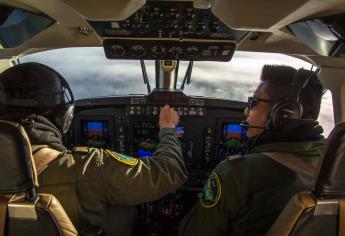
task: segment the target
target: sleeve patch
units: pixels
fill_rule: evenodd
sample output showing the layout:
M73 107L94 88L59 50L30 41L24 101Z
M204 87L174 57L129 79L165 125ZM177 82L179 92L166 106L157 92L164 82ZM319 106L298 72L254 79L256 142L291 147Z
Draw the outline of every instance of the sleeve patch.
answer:
M203 188L202 194L200 198L200 202L202 206L206 208L210 208L216 205L220 199L221 195L221 187L220 180L218 176L215 172L212 172L209 177Z
M73 148L73 152L81 153L85 154L88 154L90 150L89 151L89 147L83 146L78 146Z
M134 166L138 164L138 159L122 154L112 151L108 150L107 150L106 151L111 157L120 162L130 166Z

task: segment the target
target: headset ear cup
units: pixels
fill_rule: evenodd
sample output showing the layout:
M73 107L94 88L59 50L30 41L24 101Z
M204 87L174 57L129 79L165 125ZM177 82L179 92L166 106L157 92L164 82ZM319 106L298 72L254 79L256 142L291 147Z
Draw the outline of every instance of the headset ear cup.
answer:
M302 104L285 101L286 102L277 103L277 104L273 106L270 116L270 124L271 128L274 128L282 124L286 119L295 120L300 119L302 116L303 110L301 105Z
M58 126L63 134L65 134L69 129L73 119L74 115L74 105L73 103L71 104L65 105L57 109L55 113L55 121Z
M74 104L71 104L67 106L66 109L65 113L63 117L62 133L65 134L69 129L72 123L74 115Z

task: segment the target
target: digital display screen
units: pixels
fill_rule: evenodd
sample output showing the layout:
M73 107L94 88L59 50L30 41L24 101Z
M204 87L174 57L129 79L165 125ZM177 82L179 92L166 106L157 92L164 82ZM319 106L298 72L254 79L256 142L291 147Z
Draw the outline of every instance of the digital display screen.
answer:
M159 127L157 123L155 122L143 121L133 122L134 132L134 141L133 139L134 144L135 152L138 157L152 157L157 148L159 137Z
M177 138L183 138L184 136L184 127L182 126L177 126L176 129L176 134Z
M244 130L242 126L240 124L236 123L225 123L223 126L223 140L238 139L238 140L242 139Z
M108 146L110 142L109 127L109 121L107 120L81 120L81 125L82 135L81 140L83 145L85 145L93 147L104 147Z
M135 122L133 123L134 131L134 146L136 149L136 155L139 157L152 157L157 148L158 142L159 144L159 127L158 123L154 122ZM176 134L178 138L183 138L184 136L184 126L177 126L176 129Z
M232 123L228 122L222 124L222 134L219 145L218 146L216 155L221 156L227 156L246 153L245 152L245 146L243 142L243 140L245 136L245 128L238 123Z

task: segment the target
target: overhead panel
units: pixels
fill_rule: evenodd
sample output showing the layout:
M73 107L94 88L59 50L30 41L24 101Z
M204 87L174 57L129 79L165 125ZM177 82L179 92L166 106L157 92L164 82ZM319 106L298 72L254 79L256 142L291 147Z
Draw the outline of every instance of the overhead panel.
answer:
M193 2L185 2L149 1L141 8L127 19L120 21L89 21L89 23L94 29L98 35L105 39L104 42L105 51L108 58L115 59L151 59L190 60L229 61L231 58L236 47L236 43L246 35L247 31L243 31L231 29L214 16L210 9L197 9L193 7Z

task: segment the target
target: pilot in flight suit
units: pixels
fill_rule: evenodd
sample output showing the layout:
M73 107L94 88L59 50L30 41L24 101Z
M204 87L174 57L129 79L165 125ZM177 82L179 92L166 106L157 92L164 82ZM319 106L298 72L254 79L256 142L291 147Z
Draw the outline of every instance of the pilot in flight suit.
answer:
M73 95L66 81L54 70L44 65L37 63L25 63L9 68L0 75L0 89L3 107L1 119L15 121L21 123L27 132L31 142L36 166L50 158L50 163L39 169L39 191L53 194L60 202L76 227L80 234L90 235L101 234L103 221L108 209L114 206L134 205L158 199L175 190L185 182L187 174L179 142L174 129L178 122L178 114L166 105L162 110L160 116L160 142L153 157L149 157L138 159L108 150L84 147L76 147L71 151L66 149L62 143L62 136L60 130L67 131L71 123L73 115ZM117 228L127 228L126 234L122 229L117 232L104 232L109 235L130 234L131 230L130 222L123 222ZM68 92L71 101L67 102L66 92ZM131 216L123 216L123 218L131 220ZM127 213L133 215L133 210ZM119 222L111 222L115 225ZM121 213L127 214L125 210Z
M262 69L261 82L253 96L248 101L248 105L245 112L248 129L246 133L248 138L249 152L245 155L230 156L218 165L210 175L204 187L199 201L185 217L180 224L180 235L210 236L221 235L264 235L292 196L299 191L310 190L312 183L312 177L308 179L300 173L288 168L267 155L269 153L290 153L307 165L315 169L321 160L324 147L323 130L316 120L319 112L322 93L322 86L318 80L316 74L303 70L298 75L308 80L306 87L297 88L293 103L298 102L304 109L303 115L295 117L289 116L295 112L295 107L288 104L291 100L289 91L295 90L293 79L297 74L295 69L285 66L266 66ZM278 120L273 120L274 116Z

